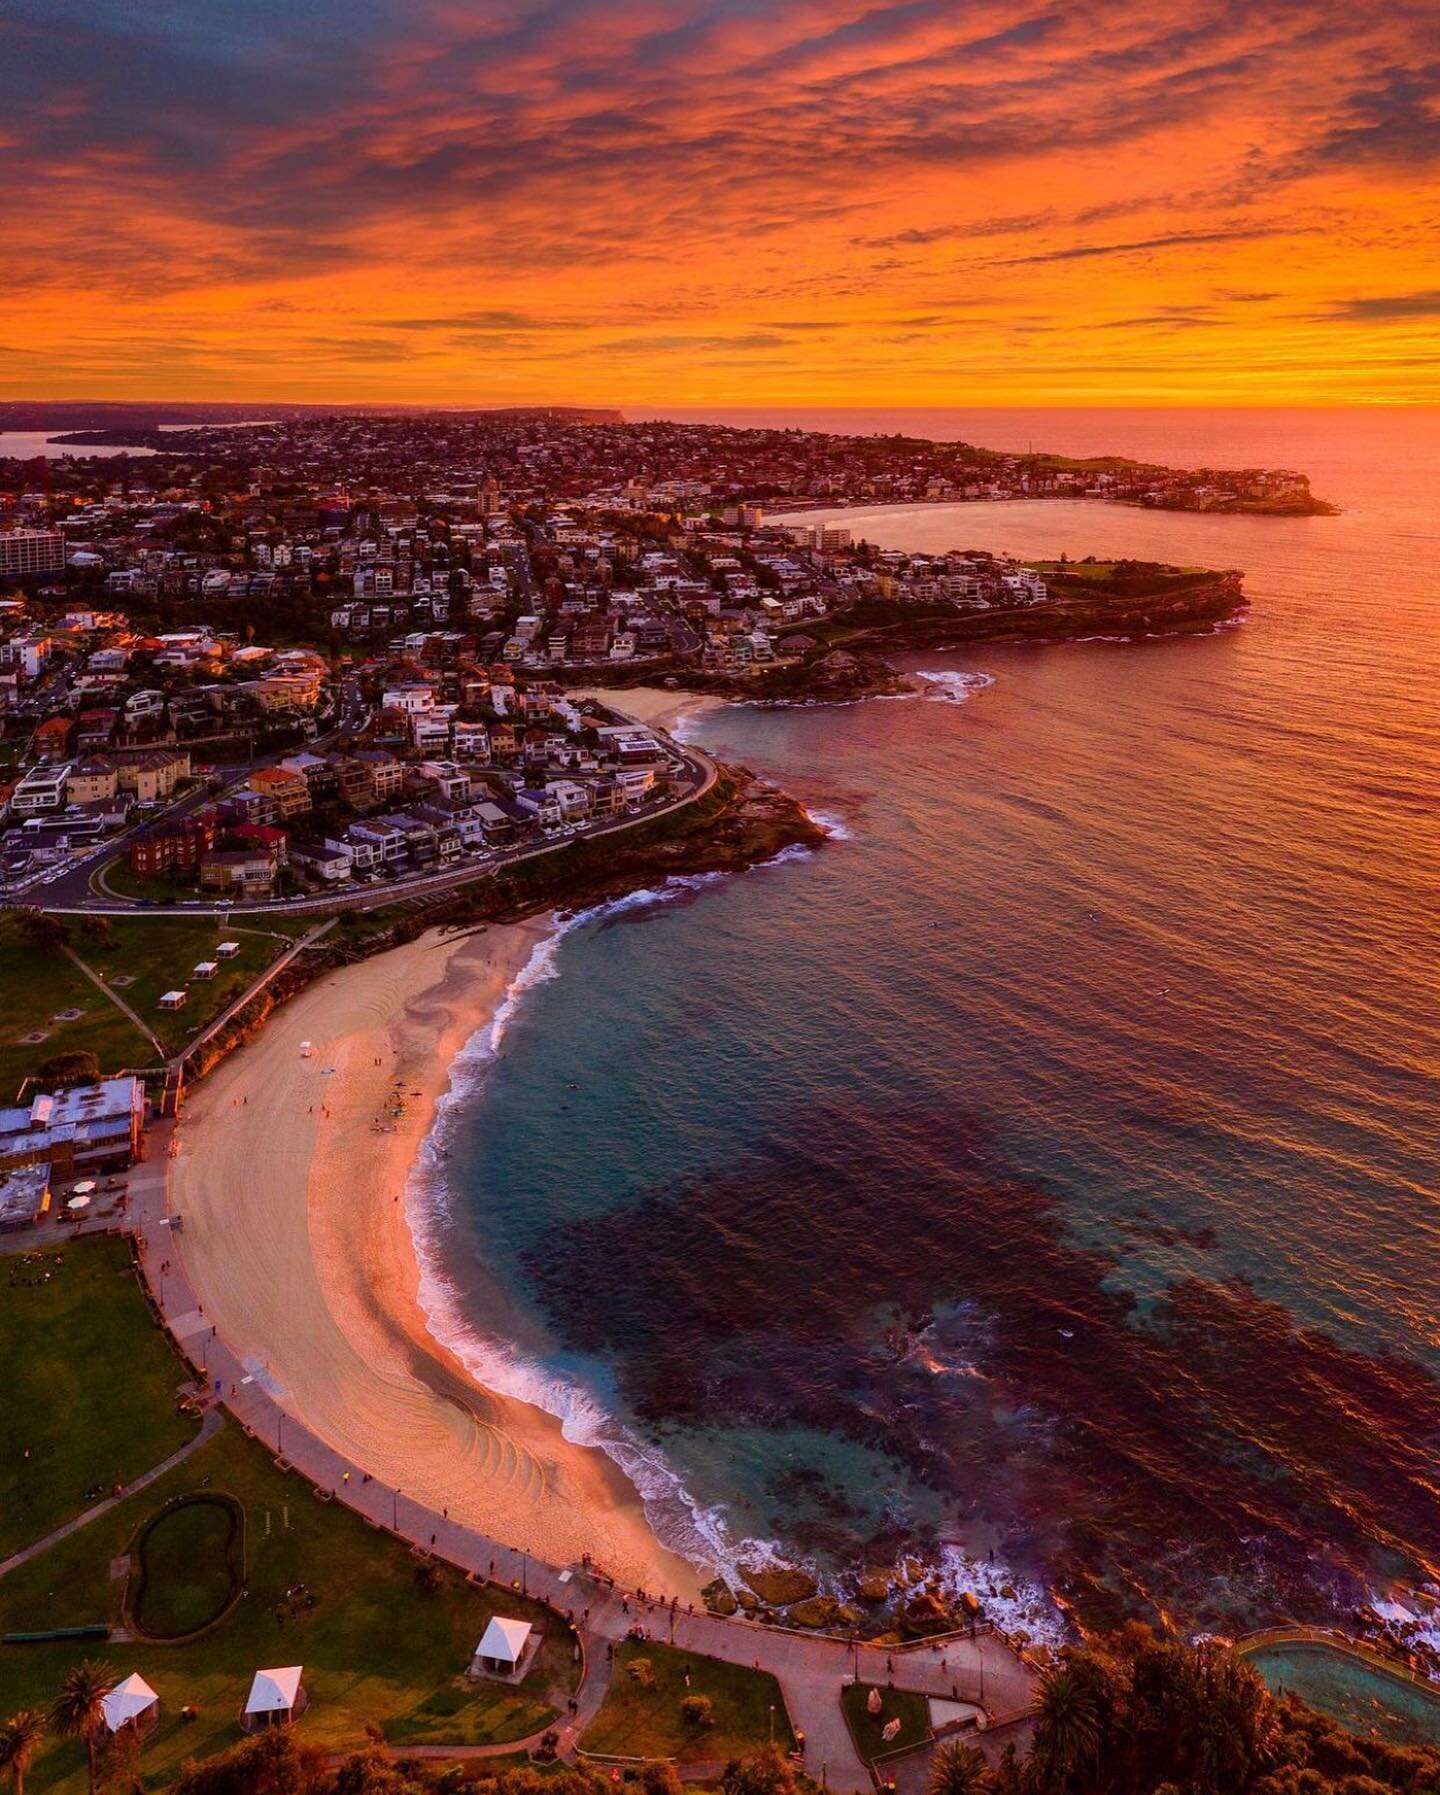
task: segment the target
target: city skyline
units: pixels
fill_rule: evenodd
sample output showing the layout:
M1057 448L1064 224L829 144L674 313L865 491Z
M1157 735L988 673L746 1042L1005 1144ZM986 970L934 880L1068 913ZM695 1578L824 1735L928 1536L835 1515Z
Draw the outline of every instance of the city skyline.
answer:
M259 399L473 405L560 402L630 406L964 404L1405 404L1437 401L1433 175L1440 144L1429 8L1399 4L1378 17L1336 4L1089 9L1016 0L965 6L599 0L599 4L280 6L257 0L201 24L174 7L22 0L0 24L9 253L0 391L12 397Z

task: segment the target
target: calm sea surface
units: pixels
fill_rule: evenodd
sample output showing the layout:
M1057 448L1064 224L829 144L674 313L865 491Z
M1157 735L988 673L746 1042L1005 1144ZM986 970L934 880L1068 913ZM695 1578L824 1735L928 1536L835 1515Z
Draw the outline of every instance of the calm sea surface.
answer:
M119 456L146 457L156 453L152 449L141 447L129 448L101 445L78 445L62 442L57 438L65 433L38 431L0 431L0 459L10 458L24 460L44 459L55 460L71 457L113 458Z
M1440 535L1440 414L869 414L868 423L995 444L1305 468L1342 517L1300 520L1187 517L1068 502L927 507L851 514L858 531L889 546L1137 556L1246 569L1251 620L1198 641L996 649L914 659L932 679L925 698L833 708L719 710L698 726L707 747L770 774L844 831L822 852L583 919L528 973L509 1013L462 1065L427 1181L434 1315L486 1376L541 1400L628 1465L664 1534L696 1555L731 1561L769 1540L835 1574L913 1550L1042 1627L1056 1590L1092 1616L1162 1610L1186 1625L1231 1627L1274 1614L1341 1615L1367 1594L1425 1581L1440 1560L1440 1211L1437 1207Z

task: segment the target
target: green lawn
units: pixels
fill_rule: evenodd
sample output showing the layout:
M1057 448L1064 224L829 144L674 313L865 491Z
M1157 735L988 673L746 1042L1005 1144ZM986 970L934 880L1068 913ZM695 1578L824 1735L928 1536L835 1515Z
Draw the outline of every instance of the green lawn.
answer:
M0 1558L42 1537L89 1505L85 1493L98 1484L105 1492L160 1462L196 1433L196 1423L176 1411L176 1393L186 1374L153 1319L133 1275L128 1241L95 1237L66 1244L58 1266L52 1258L29 1265L10 1255L0 1259L0 1274L7 1282L0 1314Z
M858 1750L867 1762L879 1755L904 1749L922 1742L931 1731L928 1700L921 1694L879 1686L881 1710L877 1716L869 1713L867 1704L873 1684L846 1684L842 1691L842 1705ZM887 1724L897 1718L902 1722L898 1734L891 1740L884 1739L883 1732Z
M283 922L271 932L228 923L222 932L208 906L191 919L143 915L105 919L109 924L89 929L78 919L67 919L69 943L79 957L145 1022L169 1052L177 1051L250 984L303 927ZM0 988L5 994L0 1022L0 1099L11 1100L25 1077L58 1053L80 1050L94 1052L104 1073L151 1065L158 1057L148 1038L58 950L39 950L27 937L19 916L0 916ZM212 959L222 937L239 942L240 953L222 963L214 980L190 982L195 964ZM163 993L189 983L189 999L185 1009L169 1013L158 1008ZM57 1022L55 1016L70 1009L83 1012L75 1021ZM22 1037L33 1032L44 1033L44 1040L27 1044Z
M99 1659L118 1677L138 1669L162 1697L161 1720L142 1745L137 1768L149 1788L164 1784L185 1758L210 1755L240 1738L237 1720L254 1669L301 1662L311 1707L298 1726L305 1741L329 1749L359 1747L370 1725L399 1740L438 1742L519 1738L546 1724L574 1688L573 1642L561 1618L508 1592L473 1589L457 1572L444 1568L433 1594L421 1589L410 1552L339 1505L319 1503L301 1478L278 1470L264 1448L228 1424L161 1481L0 1581L0 1632L120 1620L127 1556L141 1526L175 1494L207 1489L231 1494L245 1509L246 1596L209 1631L183 1645L63 1643L0 1647L0 1716L50 1702L67 1668L88 1657ZM495 1683L457 1684L489 1619L496 1611L547 1627L547 1644L520 1691ZM83 1753L69 1740L46 1743L26 1783L33 1794L81 1795ZM199 1720L186 1724L179 1716L186 1702L199 1707Z
M1115 563L1095 563L1047 561L1036 561L1031 564L1035 570L1044 573L1059 573L1083 579L1108 580L1113 576Z
M112 918L110 944L100 950L78 937L75 950L109 983L117 973L133 981L117 991L171 1051L178 1050L264 970L284 944L268 935L226 927L222 931L208 910L197 913L196 919L157 917ZM220 963L218 975L210 981L191 981L194 966L213 957L220 939L231 939L241 944L238 956ZM161 995L189 983L188 1005L177 1013L159 1010Z
M146 876L132 871L125 856L120 855L102 864L90 881L98 890L106 891L120 897L144 898L171 904L199 895L198 872L190 875L183 883L166 875Z
M612 1684L603 1705L581 1740L582 1749L593 1753L699 1762L749 1753L766 1743L772 1735L785 1752L794 1749L794 1737L778 1683L772 1675L649 1641L627 1641L617 1648ZM713 1702L714 1726L702 1728L688 1724L681 1714L681 1702L689 1695L707 1696ZM647 1689L628 1672L637 1660L649 1661L656 1685ZM684 1680L687 1670L691 1679L688 1689Z
M29 942L17 915L0 915L0 1100L13 1101L23 1079L56 1054L80 1050L94 1051L104 1069L116 1070L125 1065L143 1064L155 1056L147 1041L61 953L41 953ZM76 1021L56 1022L53 1017L70 1009L83 1012ZM40 1043L28 1044L22 1038L33 1032L46 1036Z
M136 1624L148 1635L178 1639L211 1623L223 1612L243 1583L243 1520L230 1503L207 1492L202 1499L181 1502L163 1512L147 1527L132 1556L131 1607Z

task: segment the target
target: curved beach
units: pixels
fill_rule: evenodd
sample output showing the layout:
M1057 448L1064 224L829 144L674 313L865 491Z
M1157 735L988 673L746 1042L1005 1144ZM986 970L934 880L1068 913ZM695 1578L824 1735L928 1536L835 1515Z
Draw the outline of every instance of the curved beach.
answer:
M522 1401L487 1389L430 1333L419 1298L420 1272L402 1194L457 1050L487 1022L554 923L541 919L441 938L437 933L328 975L274 1013L261 1032L205 1080L186 1109L171 1175L172 1208L185 1222L174 1242L206 1317L285 1410L364 1471L501 1542L562 1566L587 1554L624 1583L692 1599L700 1581L692 1567L656 1541L634 1488L605 1454L564 1439L558 1419Z

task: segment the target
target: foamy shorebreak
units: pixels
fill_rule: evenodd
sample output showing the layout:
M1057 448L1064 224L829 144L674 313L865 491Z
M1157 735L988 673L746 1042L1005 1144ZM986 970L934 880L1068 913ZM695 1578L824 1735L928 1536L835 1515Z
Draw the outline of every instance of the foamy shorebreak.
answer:
M175 1241L206 1317L287 1411L366 1473L497 1539L563 1566L587 1554L623 1581L690 1598L698 1586L692 1567L657 1541L635 1489L610 1456L569 1438L552 1413L479 1379L433 1332L421 1299L421 1274L402 1196L458 1051L474 1037L495 1039L554 944L555 921L548 918L444 938L433 935L327 976L277 1012L263 1032L206 1080L187 1111L172 1179L172 1205L185 1224Z

